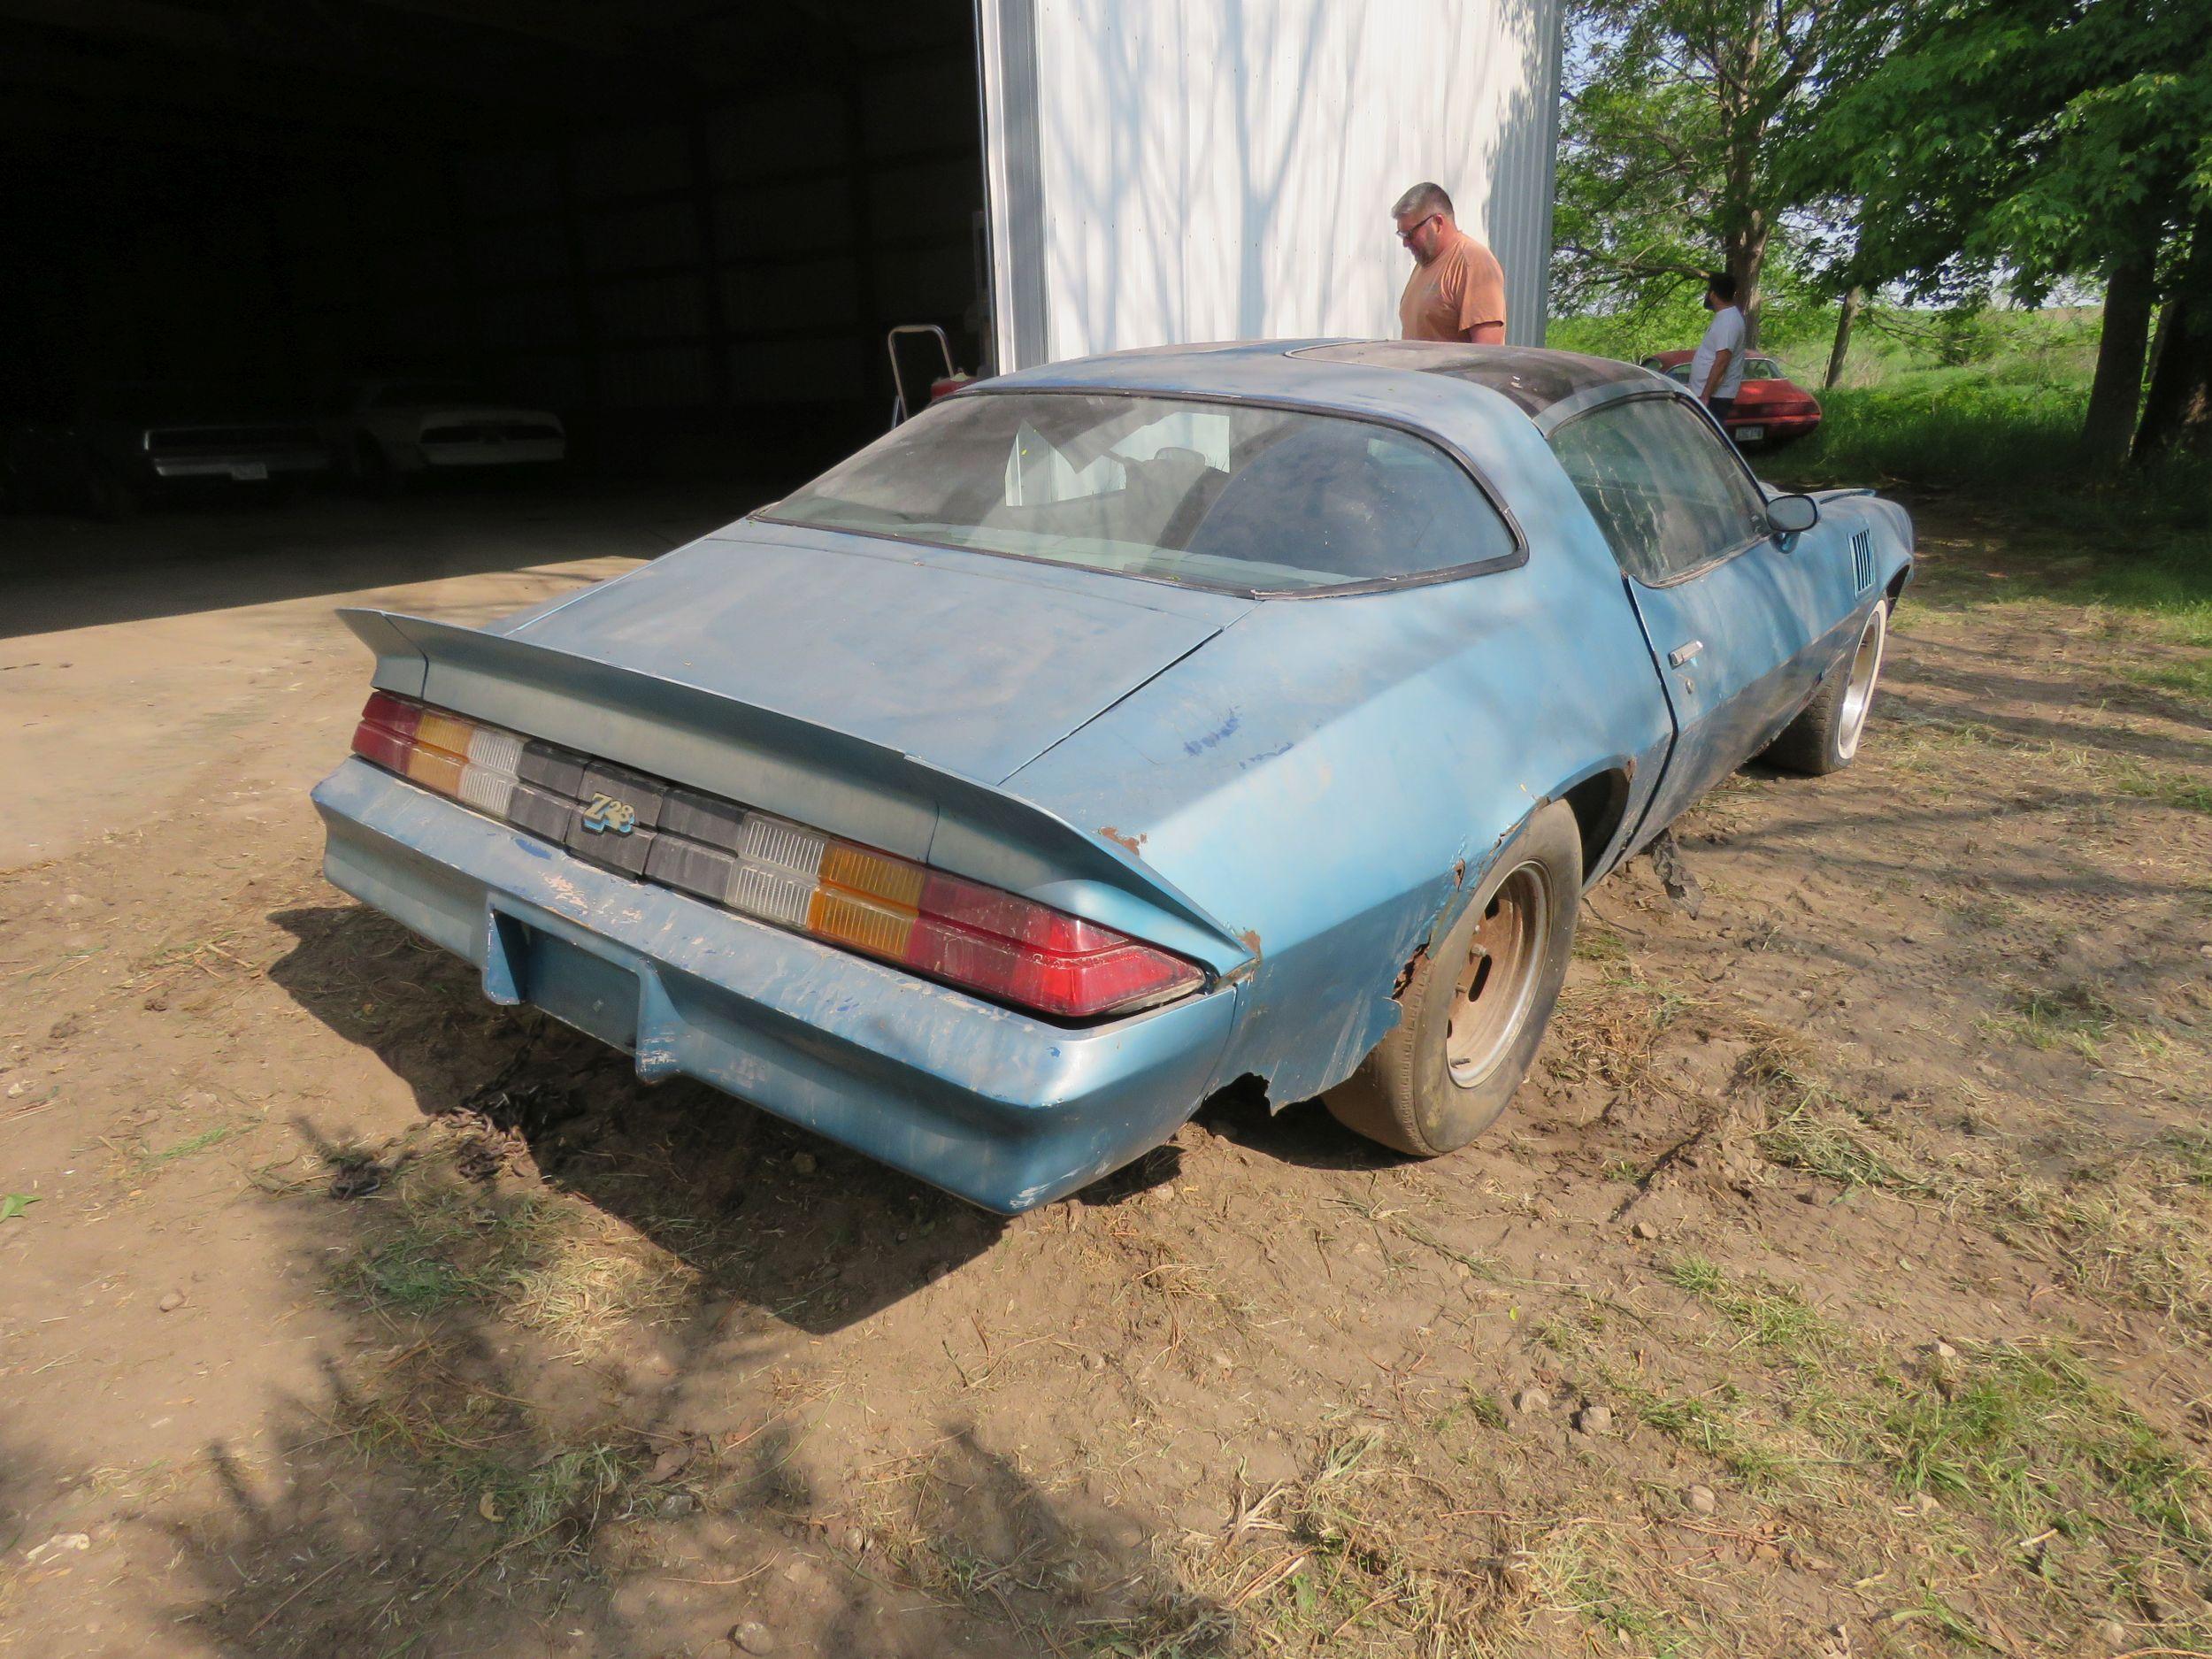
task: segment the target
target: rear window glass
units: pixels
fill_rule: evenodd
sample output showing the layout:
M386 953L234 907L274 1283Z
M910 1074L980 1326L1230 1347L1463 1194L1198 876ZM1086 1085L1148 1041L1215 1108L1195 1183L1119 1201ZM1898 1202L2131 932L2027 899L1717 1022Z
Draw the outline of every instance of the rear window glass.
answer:
M1136 396L993 393L957 397L934 407L761 515L773 520L881 534L1242 592L1292 591L1435 572L1515 555L1512 531L1464 471L1433 444L1394 429L1348 419L1275 409Z

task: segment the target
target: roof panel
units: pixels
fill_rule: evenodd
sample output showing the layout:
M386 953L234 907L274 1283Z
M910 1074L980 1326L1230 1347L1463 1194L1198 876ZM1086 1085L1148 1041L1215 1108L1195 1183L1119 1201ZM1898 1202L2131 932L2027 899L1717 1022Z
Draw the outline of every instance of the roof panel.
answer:
M1525 347L1402 341L1380 341L1316 345L1297 349L1287 355L1374 367L1442 374L1483 385L1503 395L1531 417L1537 417L1554 405L1601 386L1645 384L1652 379L1650 373L1632 364L1557 350Z

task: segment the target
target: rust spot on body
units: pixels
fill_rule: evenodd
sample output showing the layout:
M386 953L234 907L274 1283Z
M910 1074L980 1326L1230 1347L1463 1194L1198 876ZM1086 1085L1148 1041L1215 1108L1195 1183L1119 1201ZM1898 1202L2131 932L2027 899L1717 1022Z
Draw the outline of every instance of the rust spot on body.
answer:
M1262 946L1261 936L1256 929L1248 928L1239 933L1236 936L1256 957L1262 955Z
M1132 836L1122 833L1113 826L1102 826L1098 832L1101 836L1116 843L1133 854L1138 854L1147 837L1141 833Z
M1391 997L1394 1000L1403 995L1417 973L1426 958L1427 949L1425 945L1419 949L1401 971L1391 992Z

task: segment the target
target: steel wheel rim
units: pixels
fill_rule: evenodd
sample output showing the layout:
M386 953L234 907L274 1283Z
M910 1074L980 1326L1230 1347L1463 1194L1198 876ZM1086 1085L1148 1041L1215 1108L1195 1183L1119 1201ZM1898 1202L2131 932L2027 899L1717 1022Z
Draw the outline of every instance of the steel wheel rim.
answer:
M1534 1001L1548 931L1552 898L1542 866L1530 861L1511 871L1489 900L1456 981L1445 1036L1446 1061L1454 1084L1463 1089L1477 1087L1499 1066L1521 1029Z
M1862 636L1851 664L1843 701L1838 743L1840 757L1847 760L1855 754L1869 714L1883 654L1886 637L1885 608L1878 603Z

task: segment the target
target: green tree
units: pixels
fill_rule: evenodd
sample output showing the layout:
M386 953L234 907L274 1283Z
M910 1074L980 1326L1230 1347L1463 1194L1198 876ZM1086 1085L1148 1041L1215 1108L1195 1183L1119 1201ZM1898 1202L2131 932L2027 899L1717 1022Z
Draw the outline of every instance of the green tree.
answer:
M1571 14L1555 234L1554 291L1562 311L1660 306L1717 265L1733 276L1755 342L1769 263L1797 196L1775 167L1780 151L1834 80L1831 61L1839 50L1857 50L1880 20L1900 15L1903 0L1578 0Z
M2204 248L2212 217L2212 0L1932 0L1899 23L1872 14L1831 42L1829 86L1777 163L1782 191L1849 220L1856 233L1826 273L1834 288L1897 283L1923 295L2000 277L2014 295L2035 300L2064 278L2102 280L2107 306L2084 439L2095 459L2124 459L2136 429L2150 318L2160 296L2167 297L2165 343L2137 449L2212 441L2212 250Z

